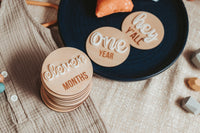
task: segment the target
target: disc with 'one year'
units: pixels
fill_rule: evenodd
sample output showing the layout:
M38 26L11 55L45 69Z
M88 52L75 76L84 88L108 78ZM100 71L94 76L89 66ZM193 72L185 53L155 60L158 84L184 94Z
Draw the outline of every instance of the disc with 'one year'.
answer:
M42 67L41 76L43 85L44 85L46 90L52 93L63 96L72 96L83 91L89 84L91 81L93 73L93 70L91 62L87 55L81 51L77 49L69 47L65 48L60 48L52 52L45 60Z
M89 56L95 63L105 67L112 67L117 66L121 64L126 60L129 55L130 50L130 46L127 40L126 34L123 33L119 30L115 28L109 27L101 27L103 28L99 28L92 32L87 39L86 44L86 49Z
M164 35L164 28L162 22L154 15L148 12L140 11L138 12L134 12L126 17L122 25L122 30L127 36L131 45L132 46L138 49L146 50L151 49L156 47L162 42Z

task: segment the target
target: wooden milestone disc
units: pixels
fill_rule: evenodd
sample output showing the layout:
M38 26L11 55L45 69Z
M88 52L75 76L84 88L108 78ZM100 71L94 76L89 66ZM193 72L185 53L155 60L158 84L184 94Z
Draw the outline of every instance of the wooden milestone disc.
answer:
M83 100L85 96L89 94L87 93L90 93L92 87L92 83L90 83L85 90L86 90L83 94L77 97L73 98L65 99L54 97L54 96L49 94L46 90L44 90L49 99L50 99L56 103L60 103L71 104L75 104L73 103L78 102L82 100L82 98Z
M93 73L92 63L85 53L77 49L69 47L63 47L65 48L60 48L54 51L49 55L48 55L43 64L41 73L42 77L42 82L45 87L46 90L62 96L74 95L82 91L88 86L91 81Z
M73 99L79 96L80 96L84 93L86 92L84 91L88 91L84 89L78 93L73 95L60 95L55 93L48 88L44 83L43 79L40 80L42 80L42 84L45 89L46 93L49 95L53 96L53 97L62 99L66 100Z
M130 50L130 46L127 40L128 40L125 34L123 33L119 30L115 28L109 27L103 27L97 29L90 34L86 42L86 49L89 56L93 61L99 65L106 67L112 67L117 66L124 62L127 58L129 56Z
M126 17L122 24L122 30L127 36L131 45L136 48L140 49L145 50L151 49L157 47L162 41L164 37L164 28L162 22L154 15L150 13L142 11L138 11L140 12L135 12Z
M50 101L52 101L58 105L63 106L74 106L78 105L84 101L85 101L85 100L89 95L91 91L92 86L91 83L88 87L88 90L85 94L78 98L73 100L67 101L69 100L63 100L55 99L51 99L50 97L48 98L52 100Z
M49 92L45 90L46 95L52 99L60 101L70 101L77 100L84 95L90 90L86 89L83 91L85 92L80 95L77 95L73 97L65 98L67 97L64 98L56 97L52 95L49 93L47 93Z
M42 87L41 85L41 96L42 100L45 104L46 106L55 111L60 112L69 112L74 110L79 107L82 103L76 106L69 107L65 107L57 105L52 103L45 94L44 89L43 85Z

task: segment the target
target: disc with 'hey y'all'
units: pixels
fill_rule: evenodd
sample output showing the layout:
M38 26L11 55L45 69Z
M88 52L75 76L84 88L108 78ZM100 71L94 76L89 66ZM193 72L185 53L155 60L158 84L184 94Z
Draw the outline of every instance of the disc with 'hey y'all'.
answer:
M138 49L146 50L151 49L156 47L162 42L164 35L164 28L162 22L154 15L148 12L141 11L139 12L135 12L127 16L123 22L122 26L122 30L127 36L131 45L132 46Z

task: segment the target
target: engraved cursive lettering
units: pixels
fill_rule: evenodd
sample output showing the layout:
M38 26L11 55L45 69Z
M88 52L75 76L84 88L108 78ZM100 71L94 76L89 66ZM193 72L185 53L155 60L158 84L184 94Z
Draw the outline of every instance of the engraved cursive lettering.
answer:
M50 81L57 77L59 77L61 75L67 74L65 73L71 70L71 68L77 68L79 67L81 63L86 63L86 60L84 56L80 55L78 55L78 56L69 60L68 61L57 66L56 66L53 64L49 64L48 67L48 71L45 71L43 74L44 79L47 79L45 80Z
M150 24L145 24L145 19L147 18L147 14L146 13L142 13L136 17L133 21L132 24L135 25L136 29L139 29L141 33L146 35L148 36L144 38L144 42L149 43L153 41L153 40L157 40L157 38L158 34L154 28L153 30Z
M116 52L119 53L125 53L128 49L127 45L126 47L126 42L124 40L120 39L118 40L114 37L107 37L106 35L104 38L102 34L98 32L94 32L91 36L90 39L90 43L95 46L99 46L101 43L103 47Z

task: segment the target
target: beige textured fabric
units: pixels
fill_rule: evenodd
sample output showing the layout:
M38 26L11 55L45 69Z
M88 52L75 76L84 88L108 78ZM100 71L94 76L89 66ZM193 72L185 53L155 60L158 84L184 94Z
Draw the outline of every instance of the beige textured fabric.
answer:
M5 84L6 88L5 92L0 94L0 133L15 132L25 133L40 132L79 132L107 132L104 124L96 110L94 105L90 98L75 111L68 113L58 113L51 110L44 105L40 97L40 88L41 84L40 79L41 65L46 56L52 51L57 48L56 44L53 40L49 29L45 28L35 21L30 14L30 13L24 0L3 0L1 4L0 13L0 72L7 71L9 75L5 80ZM12 100L11 96L17 96L19 100L15 101Z

